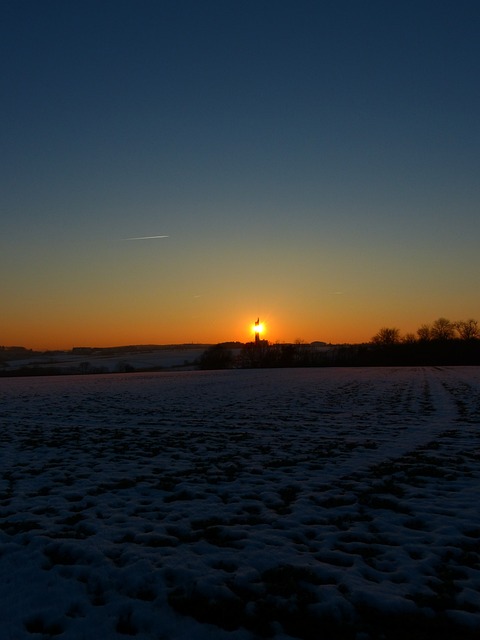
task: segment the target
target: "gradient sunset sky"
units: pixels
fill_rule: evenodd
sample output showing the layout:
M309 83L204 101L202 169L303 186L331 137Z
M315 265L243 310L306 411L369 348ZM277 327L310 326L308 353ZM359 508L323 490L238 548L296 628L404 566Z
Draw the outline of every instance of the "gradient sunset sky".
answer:
M480 1L263 0L5 0L0 7L1 88L0 257L1 291L0 345L21 345L35 349L155 343L246 341L252 339L251 324L258 317L265 322L269 341L368 342L381 326L396 326L405 334L441 316L454 320L480 317Z

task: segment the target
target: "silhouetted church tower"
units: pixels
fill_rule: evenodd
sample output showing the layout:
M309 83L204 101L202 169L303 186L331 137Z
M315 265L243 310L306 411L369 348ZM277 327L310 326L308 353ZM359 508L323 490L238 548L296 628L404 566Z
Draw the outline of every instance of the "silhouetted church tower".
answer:
M255 344L258 345L259 345L260 341L260 337L259 332L260 321L258 317L257 320L255 323Z

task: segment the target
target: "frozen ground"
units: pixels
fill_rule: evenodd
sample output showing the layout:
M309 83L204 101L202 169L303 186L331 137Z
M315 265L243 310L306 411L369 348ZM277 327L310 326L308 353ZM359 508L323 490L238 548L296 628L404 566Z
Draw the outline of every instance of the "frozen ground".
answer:
M4 640L32 640L56 637L70 640L113 639L248 639L259 638L354 639L477 638L480 624L480 368L449 368L272 370L141 374L0 379L0 637Z

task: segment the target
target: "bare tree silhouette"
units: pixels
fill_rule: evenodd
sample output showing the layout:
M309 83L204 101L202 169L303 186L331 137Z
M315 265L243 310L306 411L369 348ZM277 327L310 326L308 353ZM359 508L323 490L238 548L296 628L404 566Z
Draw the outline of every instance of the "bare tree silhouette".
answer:
M418 328L417 333L419 340L424 341L428 341L432 339L432 329L431 325L427 324L423 324Z
M400 342L400 331L396 328L382 327L374 337L373 335L372 341L374 344L381 345L389 345L396 344Z
M437 340L449 340L455 338L455 327L454 323L447 319L442 317L434 321L431 328L431 335L432 339Z
M478 321L474 319L469 319L465 321L459 321L454 324L456 329L459 336L463 340L471 340L480 338L480 329L478 325Z

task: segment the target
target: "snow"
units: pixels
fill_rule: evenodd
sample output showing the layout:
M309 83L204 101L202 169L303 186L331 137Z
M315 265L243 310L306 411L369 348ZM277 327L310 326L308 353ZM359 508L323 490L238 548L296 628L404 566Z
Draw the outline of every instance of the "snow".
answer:
M303 369L200 371L0 379L0 637L15 640L59 637L73 640L126 638L155 639L351 638L357 640L382 637L474 638L480 628L480 367L443 368Z
M8 360L4 362L6 371L13 371L22 367L43 369L53 367L67 373L80 372L80 368L95 370L104 373L120 371L126 367L132 367L136 370L159 368L188 367L193 368L193 364L206 350L207 346L189 346L182 347L161 347L143 350L139 349L128 350L124 349L102 349L89 353L58 352L54 353L31 353L28 358Z

